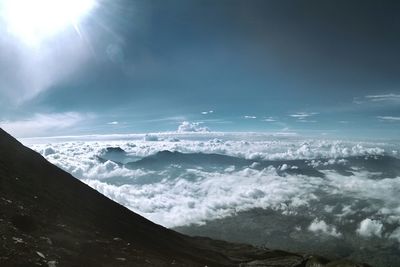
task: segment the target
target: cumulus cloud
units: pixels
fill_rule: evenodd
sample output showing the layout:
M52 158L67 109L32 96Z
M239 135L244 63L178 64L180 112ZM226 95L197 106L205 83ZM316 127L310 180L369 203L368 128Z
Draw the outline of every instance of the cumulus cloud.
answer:
M360 235L366 237L373 237L371 236L381 237L382 235L383 225L380 221L376 220L372 220L372 219L367 218L362 221L361 222L358 229L355 231Z
M289 177L285 180L279 178L275 169L270 168L261 171L246 169L237 171L230 169L226 172L210 172L199 170L186 170L175 179L170 179L151 184L127 184L120 186L105 183L98 180L85 180L85 182L97 190L144 216L165 226L172 227L194 223L201 224L207 221L232 215L237 212L257 208L269 208L288 212L288 206L281 206L283 202L290 203L294 206L306 204L310 196L302 193L315 185L303 183L296 177ZM194 182L189 177L197 177ZM168 177L168 173L163 174Z
M340 237L341 235L342 234L338 232L335 226L329 225L325 222L325 221L316 219L309 225L308 230L314 232L332 236L336 237Z
M180 133L189 132L209 132L210 130L206 127L202 127L200 122L192 122L184 121L179 126L177 131Z
M328 225L327 220L315 219L308 227L309 232L339 237L341 234L334 225L345 220L359 209L357 202L351 199L345 206L341 201L352 197L358 200L377 200L376 204L368 207L368 214L385 214L386 218L400 218L400 210L392 209L400 204L397 196L400 189L400 178L375 180L370 178L370 173L355 169L353 175L345 176L330 170L324 171L325 178L313 177L305 175L286 174L284 178L278 174L283 170L290 170L295 167L289 164L283 164L277 169L271 167L260 169L258 164L251 164L243 169L232 167L221 169L183 169L178 166L173 166L160 170L128 169L111 161L99 162L95 156L100 155L106 147L119 147L125 151L130 162L163 150L178 151L188 153L216 153L251 159L291 159L310 158L310 164L322 164L317 160L325 157L332 158L329 164L337 162L336 157L356 155L380 155L393 149L390 144L386 149L385 144L343 142L319 140L303 140L265 136L261 142L259 135L255 135L252 140L251 134L242 134L231 135L212 133L193 133L158 134L161 138L156 142L144 139L144 135L132 136L125 140L81 141L35 144L30 146L53 163L83 180L92 187L125 206L158 223L170 227L195 223L203 223L208 220L224 217L255 208L267 208L280 212L284 215L296 215L306 208L314 218L321 218L319 212L326 212L325 216L332 216ZM319 192L338 198L338 206L334 207L317 208L313 205L323 202ZM355 221L355 228L360 228L359 232L363 234L368 232L377 233L376 227L371 229L365 221L358 226ZM168 139L178 135L180 142L172 142ZM396 238L398 232L393 232L392 239Z
M57 131L65 129L76 125L79 123L92 117L92 115L82 114L74 112L69 112L65 113L41 114L36 114L29 118L23 120L11 121L0 121L0 127L17 137L29 137L40 136L57 133Z
M355 156L378 155L396 155L399 149L398 144L388 143L360 142L310 139L312 140L305 140L291 134L279 133L274 135L259 133L238 133L204 132L166 132L159 133L116 135L97 135L64 137L37 138L23 139L26 144L33 144L41 149L39 144L42 143L90 141L94 142L101 141L97 146L102 147L102 144L107 143L122 147L125 150L142 157L150 155L162 150L179 151L185 153L194 153L198 152L207 153L214 153L250 159L281 160L309 159L322 158L335 158ZM146 136L156 136L159 142L147 142ZM180 140L180 142L170 142L170 140ZM128 146L134 141L135 146ZM151 141L155 139L151 137Z

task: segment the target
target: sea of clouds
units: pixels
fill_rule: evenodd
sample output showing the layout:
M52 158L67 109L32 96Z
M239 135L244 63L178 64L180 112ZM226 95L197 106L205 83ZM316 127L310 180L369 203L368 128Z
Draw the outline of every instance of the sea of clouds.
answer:
M207 132L195 133L167 133L136 135L93 136L77 137L63 137L48 139L26 139L22 141L47 159L110 198L153 221L168 227L175 227L193 224L201 225L210 220L221 219L257 208L274 210L284 216L292 216L308 214L313 219L304 230L317 234L321 234L335 238L340 238L345 234L342 230L346 224L354 225L352 231L355 235L365 238L375 237L400 242L400 177L383 177L359 167L352 168L352 175L341 174L329 168L329 164L346 163L345 159L354 156L372 156L387 155L395 158L399 157L400 145L395 142L384 142L307 139L296 136L257 134L258 133L232 133L228 134ZM283 174L278 171L297 167L286 164L276 167L271 166L259 169L256 163L242 168L232 166L216 169L203 166L187 168L174 164L162 169L141 168L131 169L120 163L133 162L165 150L186 153L213 153L254 160L288 160L301 159L308 160L311 165L318 165L322 158L328 167L321 171L325 176L319 177L289 173ZM112 160L103 160L108 147L120 147L124 152L122 157Z

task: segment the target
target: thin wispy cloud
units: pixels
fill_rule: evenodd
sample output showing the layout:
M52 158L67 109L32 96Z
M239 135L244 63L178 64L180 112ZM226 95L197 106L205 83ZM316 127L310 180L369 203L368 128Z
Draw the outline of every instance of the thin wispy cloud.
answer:
M204 111L200 113L203 115L206 115L214 113L214 111L212 110L208 111Z
M400 122L400 117L394 116L377 116L378 119L384 121L399 122Z
M117 125L120 123L117 121L111 121L113 122L109 122L106 124L111 125Z
M297 113L292 114L288 115L291 117L296 118L299 120L304 120L310 117L319 114L315 112L299 112Z
M246 115L242 117L245 119L255 119L258 117L250 115Z
M267 117L263 119L262 120L262 121L267 122L276 122L277 120L272 117Z
M309 120L303 119L299 119L298 122L305 123L315 123L318 121L314 120Z
M185 121L188 119L184 116L171 116L169 117L158 118L152 119L144 120L144 122L178 122Z
M400 103L400 94L390 93L388 94L383 94L367 95L363 97L356 97L353 99L353 103L357 104L372 103L370 102L378 103L383 102Z
M75 126L84 121L94 117L94 115L82 114L74 112L68 112L66 113L40 114L36 114L33 116L23 120L9 121L0 121L0 127L17 137L47 136L50 133L56 133L59 131Z
M400 94L395 94L391 93L389 94L385 94L373 95L369 95L365 96L366 99L372 101L376 102L379 101L400 101Z
M209 123L224 124L228 124L233 123L233 121L222 119L216 118L214 119L202 119L200 123Z

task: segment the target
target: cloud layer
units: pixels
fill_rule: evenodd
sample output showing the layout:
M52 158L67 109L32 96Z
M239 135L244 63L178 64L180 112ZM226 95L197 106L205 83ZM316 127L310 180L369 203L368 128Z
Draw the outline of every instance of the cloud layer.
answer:
M376 173L370 173L355 167L352 175L342 174L329 169L330 164L346 164L346 160L338 162L335 158L364 155L387 155L397 156L399 144L383 143L349 142L321 140L301 140L296 138L276 137L272 140L257 140L260 136L248 134L247 141L243 141L243 135L239 134L223 138L216 139L213 133L173 134L155 136L152 140L141 137L123 141L74 141L49 144L30 144L32 148L39 152L49 160L104 194L136 212L156 222L168 227L192 224L201 224L206 221L231 216L239 212L256 208L271 209L281 212L282 216L299 214L305 209L316 219L307 227L311 233L339 238L343 235L341 228L352 220L355 214L359 214L355 223L353 234L366 238L373 236L397 240L398 234L396 226L400 221L400 204L396 192L400 191L400 177L376 180ZM282 178L281 171L297 167L292 164L284 164L278 168L270 167L260 169L256 163L240 169L233 166L224 169L201 166L191 169L186 169L178 165L172 165L163 169L129 169L109 160L101 161L97 157L103 157L107 147L120 147L128 161L134 161L164 150L177 151L188 153L215 153L250 159L309 159L312 166L323 164L327 168L323 172L326 177L317 177L287 173ZM337 200L333 204L328 201L331 197ZM360 207L360 201L367 203L364 208ZM332 159L321 163L318 159Z

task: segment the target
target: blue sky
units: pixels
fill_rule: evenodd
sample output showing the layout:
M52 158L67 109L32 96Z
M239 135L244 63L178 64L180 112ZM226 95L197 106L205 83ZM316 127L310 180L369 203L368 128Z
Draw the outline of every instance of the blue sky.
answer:
M396 1L264 1L212 0L192 1L159 1L98 0L96 6L79 23L79 33L71 26L33 46L25 43L9 32L4 15L0 24L2 35L0 43L0 125L20 137L62 135L173 131L184 121L196 122L214 131L242 131L295 132L307 135L325 135L333 137L396 138L400 131L400 19L398 15L400 4Z

